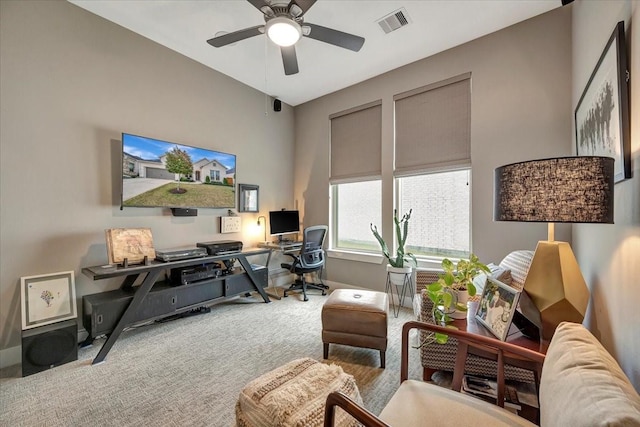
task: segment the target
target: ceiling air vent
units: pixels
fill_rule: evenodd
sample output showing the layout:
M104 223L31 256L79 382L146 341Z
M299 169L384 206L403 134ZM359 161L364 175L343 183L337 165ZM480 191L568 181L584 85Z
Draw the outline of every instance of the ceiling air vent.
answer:
M411 22L409 17L405 9L403 8L397 10L377 21L383 31L387 34L409 24Z

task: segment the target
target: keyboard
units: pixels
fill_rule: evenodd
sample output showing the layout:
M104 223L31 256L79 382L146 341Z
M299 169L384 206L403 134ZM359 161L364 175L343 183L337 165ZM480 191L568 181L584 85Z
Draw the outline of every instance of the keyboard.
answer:
M280 242L276 243L281 247L279 248L286 249L297 248L301 247L303 242L301 241L284 241Z

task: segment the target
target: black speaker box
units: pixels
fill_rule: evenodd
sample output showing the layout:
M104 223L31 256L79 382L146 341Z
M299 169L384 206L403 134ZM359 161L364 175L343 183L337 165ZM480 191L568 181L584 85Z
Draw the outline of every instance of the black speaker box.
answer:
M73 361L77 360L77 355L78 343L77 336L78 332L77 321L74 319L31 329L22 331L22 377L27 376Z
M274 111L278 112L281 111L282 107L281 101L279 99L275 99L273 105Z
M197 216L197 209L191 208L171 208L171 209L173 216L177 216L181 217L188 216Z

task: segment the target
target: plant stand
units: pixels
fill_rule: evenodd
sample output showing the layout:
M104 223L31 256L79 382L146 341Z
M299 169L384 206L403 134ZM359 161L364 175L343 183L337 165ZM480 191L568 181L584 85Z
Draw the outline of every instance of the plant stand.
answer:
M413 303L414 293L411 278L412 272L404 273L399 273L387 271L387 278L385 292L389 294L390 301L394 316L397 318L399 313L400 307L403 306L404 299L408 292L411 296L411 300ZM395 303L393 288L395 288L399 300L397 307Z

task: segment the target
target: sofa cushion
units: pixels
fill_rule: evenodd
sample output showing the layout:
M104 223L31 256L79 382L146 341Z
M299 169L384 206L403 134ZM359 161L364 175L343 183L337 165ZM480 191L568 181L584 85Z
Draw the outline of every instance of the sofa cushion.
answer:
M531 422L493 404L474 397L432 384L413 380L408 380L403 382L382 411L379 418L393 426L421 426L425 425L442 426L463 426L467 427L482 426L535 426Z
M540 391L541 426L640 426L640 397L618 364L590 332L579 324L563 322L556 330L547 352L542 372Z

